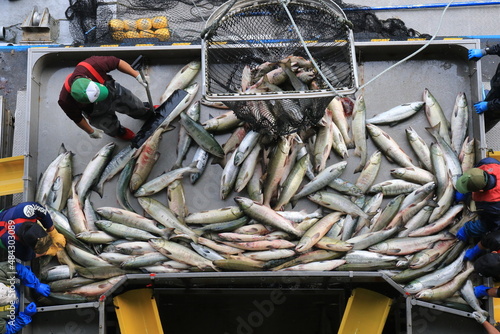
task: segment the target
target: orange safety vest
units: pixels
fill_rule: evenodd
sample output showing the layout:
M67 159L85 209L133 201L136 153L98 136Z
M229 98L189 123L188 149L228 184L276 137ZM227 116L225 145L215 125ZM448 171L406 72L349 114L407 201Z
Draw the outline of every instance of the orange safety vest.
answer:
M500 183L498 182L500 179L500 164L486 164L478 167L477 168L481 169L490 174L495 176L497 180L497 184L494 188L481 192L472 192L472 199L477 202L500 202Z

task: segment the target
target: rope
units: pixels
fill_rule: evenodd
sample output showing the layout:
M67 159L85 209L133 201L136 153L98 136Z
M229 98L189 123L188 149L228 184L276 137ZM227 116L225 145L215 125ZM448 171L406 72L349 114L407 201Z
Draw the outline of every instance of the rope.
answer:
M410 59L419 53L423 50L434 40L438 33L441 27L445 12L450 6L453 2L455 0L451 0L447 5L442 12L438 26L438 27L436 31L429 41L424 44L424 45L414 52L408 56L394 64L389 67L380 73L364 84L358 88L359 91L375 80L379 78L379 77L395 67L406 61Z
M289 2L286 0L279 0L283 6L283 7L287 14L294 28L294 29L298 35L302 45L304 48L311 61L324 81L325 81L328 86L336 95L340 95L336 89L332 86L326 77L320 69L318 65L309 51L303 38L291 14L288 9L286 2Z

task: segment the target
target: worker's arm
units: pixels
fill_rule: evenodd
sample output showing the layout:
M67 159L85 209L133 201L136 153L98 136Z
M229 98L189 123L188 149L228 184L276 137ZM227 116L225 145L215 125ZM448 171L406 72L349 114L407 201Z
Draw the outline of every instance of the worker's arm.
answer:
M500 44L498 44L491 46L487 47L484 49L486 54L491 55L499 55L500 57Z
M487 321L484 321L482 324L484 328L485 329L487 334L498 334L500 333L492 324Z
M492 324L488 322L486 316L483 314L477 311L476 311L472 313L473 318L480 324L481 324L488 334L498 334L500 333Z
M98 139L102 137L102 135L103 131L99 129L95 129L91 127L85 118L81 118L83 119L79 122L75 124L88 134L91 138Z
M82 118L82 120L80 122L76 123L78 127L79 127L83 130L89 135L94 132L94 130L90 125L85 118Z
M139 83L145 87L147 87L148 83L145 77L143 81L143 79L139 72L133 69L130 64L122 60L121 59L119 63L117 69L122 72L130 75L134 77Z
M131 65L126 62L127 61L120 60L119 64L117 69L122 72L130 75L134 77L135 78L137 78L137 76L140 76L140 73L132 68Z

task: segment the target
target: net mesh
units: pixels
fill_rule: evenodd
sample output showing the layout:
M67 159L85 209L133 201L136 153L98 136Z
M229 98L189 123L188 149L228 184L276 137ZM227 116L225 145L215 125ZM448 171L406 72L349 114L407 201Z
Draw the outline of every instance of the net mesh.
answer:
M69 0L69 6L66 11L65 15L70 24L70 31L75 44L92 45L99 45L113 43L127 44L148 43L165 44L175 42L201 42L200 33L205 29L205 24L212 13L226 2L219 0L120 0L112 2L89 0ZM339 0L334 0L336 4L343 9L348 20L353 23L353 32L356 39L379 38L405 39L409 37L431 38L426 34L421 34L413 29L406 27L404 22L398 19L392 18L385 20L378 19L374 12L365 7L343 2ZM158 16L164 16L168 19L169 39L161 40L156 36L151 38L141 37L117 39L113 38L113 30L110 25L110 21L114 19L123 20L137 20L143 18L153 19ZM139 29L131 29L139 33ZM322 22L318 20L318 25Z
M248 122L254 130L273 135L284 135L316 124L321 118L327 105L336 93L353 90L355 84L352 48L352 36L346 18L336 4L329 5L324 1L291 1L285 6L279 1L249 1L229 2L212 16L207 25L204 48L205 60L205 96L209 99L221 99L242 119Z
M70 5L66 11L66 17L70 23L70 31L75 44L92 45L114 44L131 45L149 43L161 45L179 42L197 42L201 40L200 33L203 29L206 21L214 10L226 1L216 0L186 0L182 1L164 0L119 0L115 2L101 2L94 0L70 0ZM151 20L151 28L147 24L142 26L138 25L138 20ZM159 25L154 26L155 18L160 18Z

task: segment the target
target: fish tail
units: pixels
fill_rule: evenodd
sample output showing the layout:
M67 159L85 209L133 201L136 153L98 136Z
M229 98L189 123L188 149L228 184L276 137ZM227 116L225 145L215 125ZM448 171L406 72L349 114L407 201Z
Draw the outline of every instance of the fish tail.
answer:
M431 127L426 127L425 129L434 137L438 136L439 135L439 131L441 124L440 122L435 125Z
M354 174L361 172L363 170L364 166L361 162L355 170L354 169Z

